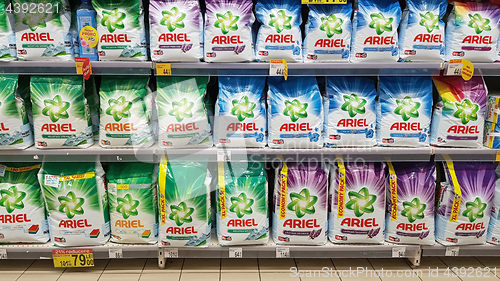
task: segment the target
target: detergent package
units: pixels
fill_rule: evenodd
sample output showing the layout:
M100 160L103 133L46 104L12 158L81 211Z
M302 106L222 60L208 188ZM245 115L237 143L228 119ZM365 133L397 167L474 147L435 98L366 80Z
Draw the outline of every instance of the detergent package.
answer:
M100 145L105 148L124 148L149 147L153 145L155 141L151 121L153 105L153 100L151 91L148 86L149 76L135 76L131 77L117 76L103 76L101 81L100 92L101 115L100 118Z
M46 204L51 241L56 246L64 247L69 246L92 246L103 245L109 240L110 230L108 203L108 196L106 192L104 181L104 171L99 162L93 163L86 162L66 163L54 163L44 162L38 174L38 178Z
M199 62L203 57L203 17L201 13L199 0L185 0L181 1L175 0L150 0L149 5L150 33L150 53L152 61L183 62Z
M40 164L22 164L18 163L0 164L0 244L21 243L45 243L49 241L49 233L45 209L45 203L39 183L38 184L37 174L41 166Z
M275 172L275 178L273 218L273 239L276 244L285 245L323 245L327 242L328 190L328 171L322 167L317 165L303 165L296 163L282 164Z
M392 243L424 245L435 245L434 226L434 215L435 193L436 186L435 182L436 174L434 162L415 162L417 163L403 162L395 163L387 162L389 172L387 178L387 199L385 240Z
M438 100L435 105L432 119L430 143L435 146L468 147L481 147L483 142L483 133L487 100L487 89L482 76L474 76L471 80L467 81L458 76L449 76L447 77L433 77L433 79L439 94Z
M111 242L122 243L143 243L156 244L158 239L157 202L157 193L156 184L157 172L155 176L154 164L135 162L129 163L110 163L108 171L106 175L109 204L111 228Z
M220 246L266 244L269 239L268 194L268 187L264 162L240 162L234 161L232 162L219 162L217 194L217 211L216 215L217 221L217 235Z
M315 77L306 76L308 77L288 77L286 83L283 77L268 77L268 84L269 88L267 97L268 107L269 148L321 148L323 145L323 132L324 114L321 94Z
M500 8L490 3L484 3L468 2L464 3L458 2L454 2L454 7L451 13L448 17L446 32L446 60L457 59L466 59L472 62L494 62L497 58L497 52L496 47L499 34Z
M330 205L329 225L328 236L333 243L369 243L382 244L384 240L385 219L384 221L386 188L384 179L385 175L385 165L383 162L371 163L368 162L361 165L354 163L349 163L345 164L341 158L331 170L330 185L330 195L329 199Z
M36 148L86 148L92 146L94 142L93 137L92 121L89 113L90 111L84 94L83 79L81 76L31 76L30 88L33 111L35 143Z
M169 162L165 157L160 164L158 182L159 206L159 245L163 247L165 246L182 247L186 246L199 247L207 247L210 242L211 234L211 215L210 192L211 175L207 168L207 162Z
M148 60L147 53L146 39L142 1L138 0L92 0L92 4L97 13L97 31L99 35L98 53L100 61L144 61Z
M212 131L205 104L206 92L208 81L208 77L157 77L157 94L156 101L159 123L159 146L176 148L213 147Z
M349 62L352 26L351 24L352 6L349 0L348 3L340 5L322 4L309 5L309 14L305 29L306 35L303 46L303 58L304 62Z
M358 0L359 10L355 12L352 24L353 26L352 41L350 57L350 62L395 62L399 60L398 34L397 30L401 19L401 8L399 2L395 0Z
M252 32L252 26L255 20L252 10L253 5L252 0L206 0L205 28L205 52L204 56L206 62L246 62L254 60L254 56Z
M500 245L500 218L499 214L500 210L500 171L497 165L494 173L496 173L495 188L493 206L491 210L491 214L486 238L487 242L497 245Z
M374 82L371 78L357 77L346 77L336 76L327 78L327 98L324 103L325 111L325 137L324 139L326 147L339 147L374 146L377 144L376 137L376 103L377 93Z
M267 128L266 105L265 94L264 90L266 81L265 77L221 77L219 79L219 93L215 108L215 118L214 126L215 142L218 147L265 147L267 143Z
M406 77L384 77L379 77L379 104L377 109L379 118L377 120L377 136L378 144L382 146L403 146L414 147L429 146L430 125L433 99L432 90L433 92L431 77L413 77L409 79Z
M257 19L261 24L257 36L255 50L255 54L257 61L269 61L272 59L284 59L288 62L302 62L302 35L300 27L302 22L301 9L301 2L298 0L258 0L255 7Z
M440 183L441 187L436 214L436 241L446 246L477 244L484 244L486 241L486 233L490 217L495 189L495 168L493 163L485 162L475 162L474 163L445 161L444 165L444 169L446 180Z
M6 12L6 8L10 5L10 1L0 1L0 61L12 61L17 58L16 39L15 32L14 34L15 24L13 14Z
M399 32L399 49L401 61L430 61L435 62L444 60L445 50L444 42L445 38L445 24L442 19L445 15L448 4L447 0L407 0L408 9L404 9Z

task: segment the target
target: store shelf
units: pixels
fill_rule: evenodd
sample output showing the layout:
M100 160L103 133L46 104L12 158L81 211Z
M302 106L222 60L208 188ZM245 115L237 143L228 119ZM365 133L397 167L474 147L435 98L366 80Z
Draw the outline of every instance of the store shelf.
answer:
M457 246L453 246L454 248L458 248L458 256L500 256L500 247L496 245L488 244L482 245L471 245ZM439 244L431 246L422 246L422 257L427 256L446 256L446 251L447 247Z
M455 161L497 161L497 155L500 150L494 149L490 149L485 147L477 148L450 148L435 147L433 150L433 154L435 154L435 161L445 161L447 157Z
M476 75L489 76L500 76L500 63L473 63L474 67L474 74Z
M74 61L63 62L43 61L15 61L11 62L0 62L0 74L14 74L37 75L72 75L76 74L76 67ZM152 75L152 62L125 62L127 61L107 62L91 62L93 75Z

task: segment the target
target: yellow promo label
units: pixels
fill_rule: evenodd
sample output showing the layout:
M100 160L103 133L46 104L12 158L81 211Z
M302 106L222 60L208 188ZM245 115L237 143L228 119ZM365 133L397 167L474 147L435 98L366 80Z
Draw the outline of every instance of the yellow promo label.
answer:
M280 219L282 219L286 218L287 195L287 182L288 168L282 156L278 154L278 158L282 160L283 166L281 170L280 177L280 206L279 204L280 210L279 209L280 214Z
M391 202L392 206L391 211L391 221L393 221L397 220L398 208L398 201L397 180L397 176L394 169L392 162L388 161L390 162L387 162L389 169L389 180L390 184Z
M117 184L117 189L121 190L125 190L129 189L129 185L127 184Z
M219 196L221 215L221 220L225 219L227 216L227 206L226 201L225 184L224 173L225 175L224 168L224 162L218 162L218 178Z
M25 167L16 168L12 167L8 167L7 166L6 171L18 173L16 172L23 172L41 168L41 164L37 164L39 165L36 165Z
M168 159L167 155L164 155L164 158L160 164L159 169L159 176L158 183L159 187L160 215L160 221L161 225L165 225L166 224L167 216L167 211L165 195L166 181L167 174L168 170Z
M460 210L461 200L462 198L461 189L457 179L455 171L453 162L449 158L448 156L445 156L446 162L451 179L454 187L454 191L455 195L453 199L453 203L451 211L450 222L456 222L458 219L459 214Z
M451 59L448 64L447 75L451 75L460 76L466 81L470 80L473 77L474 73L474 68L473 63L465 59Z
M170 76L172 75L171 64L169 63L156 63L156 74L159 76Z
M342 156L337 154L339 171L338 177L339 175L338 195L337 218L341 218L344 217L345 213L345 200L346 182L345 178L346 174L346 171Z
M494 161L498 161L496 162L500 161L500 149L498 152L497 150L496 156L496 160Z
M62 181L78 180L83 179L87 179L94 178L95 176L95 172L86 172L88 173L77 175L73 175L63 176L59 178L59 181L64 182Z
M302 4L347 4L347 0L302 0Z
M80 31L80 43L84 48L88 47L93 48L97 46L99 38L97 30L91 26L84 26Z
M94 267L94 259L92 249L58 249L52 251L53 257L54 267Z

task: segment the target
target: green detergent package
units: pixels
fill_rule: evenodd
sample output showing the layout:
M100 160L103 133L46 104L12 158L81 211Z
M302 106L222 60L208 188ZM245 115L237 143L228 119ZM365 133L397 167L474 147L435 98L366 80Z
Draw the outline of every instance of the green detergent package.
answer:
M17 58L16 41L16 37L14 31L15 26L13 14L7 12L10 4L10 8L12 8L10 1L1 0L0 3L0 61L12 61Z
M37 178L37 174L41 166L40 164L0 163L0 243L46 243L49 239L49 232L46 218L45 205L40 186Z
M51 242L56 246L92 246L103 245L109 240L110 230L108 199L104 181L104 171L99 162L94 163L84 162L73 163L59 162L55 163L44 162L38 174L38 178L49 215L48 219Z
M157 206L156 177L154 169L155 165L148 163L132 162L130 163L110 163L108 171L106 175L111 224L111 242L122 243L143 243L156 244L158 237Z

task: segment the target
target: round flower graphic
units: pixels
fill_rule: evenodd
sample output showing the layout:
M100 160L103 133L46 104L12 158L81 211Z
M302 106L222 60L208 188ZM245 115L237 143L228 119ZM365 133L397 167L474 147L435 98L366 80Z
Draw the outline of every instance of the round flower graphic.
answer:
M169 11L162 11L162 15L163 17L160 22L161 25L167 26L168 30L171 32L175 31L176 28L184 28L185 26L183 20L186 16L186 14L179 11L177 7L171 7L173 8Z
M256 105L254 102L250 102L248 96L243 96L240 100L234 99L232 102L233 107L231 111L231 114L237 117L240 122L244 121L247 118L254 118L254 115L253 110L255 109Z
M132 102L127 101L124 96L120 96L119 98L115 99L109 99L108 102L109 106L107 110L106 109L106 114L112 116L116 122L119 122L123 118L127 118L131 117L130 110L132 106Z
M315 209L314 205L318 200L318 196L311 196L309 191L306 187L298 193L290 193L291 202L288 204L287 209L295 212L295 213L298 218L302 218L307 214L315 214Z
M223 34L225 35L229 33L229 31L233 30L234 31L238 30L238 26L237 23L240 17L235 15L233 15L231 11L228 11L224 14L216 13L217 21L215 21L214 25L216 28L220 28Z
M115 211L121 213L124 219L128 219L131 216L137 216L138 212L137 207L139 206L140 202L137 200L133 200L132 196L128 193L122 198L117 196L117 202L118 204Z
M276 14L271 13L270 16L271 20L269 22L269 26L270 26L275 28L277 33L281 33L282 31L286 29L290 30L292 26L291 25L292 16L287 16L284 10L280 10L276 12Z
M366 99L360 98L355 94L353 93L350 95L343 95L344 103L341 107L342 110L348 112L350 117L355 117L358 113L360 114L364 114L365 112L365 106L367 102Z
M489 25L491 21L487 18L483 18L480 14L477 13L473 15L469 13L469 16L470 20L468 24L469 27L474 29L476 33L476 34L480 34L484 31L491 31L491 26Z
M341 27L343 23L343 21L341 18L337 18L334 14L332 14L327 17L321 17L321 23L320 30L325 31L327 35L328 39L332 37L336 34L342 34L342 31L343 32Z
M16 186L12 186L8 189L1 189L0 192L0 205L1 207L5 207L8 213L12 213L16 209L23 209L24 207L23 199L26 197L26 193L22 191L18 191L17 187Z
M374 13L370 15L371 19L371 22L369 23L369 27L376 30L377 35L380 35L387 31L389 32L392 31L392 24L394 20L395 19L391 17L387 18L380 12L378 13Z
M253 211L251 207L253 205L254 201L253 199L247 197L245 193L242 192L238 197L231 197L230 200L232 204L230 207L230 211L236 213L237 217L241 218L245 215L249 215L253 213Z
M186 98L182 98L179 102L175 101L172 102L172 110L169 111L169 115L174 116L178 122L180 122L184 120L184 118L190 118L193 116L191 111L194 107L194 103L193 102L189 102Z
M175 205L170 205L171 213L168 218L175 221L177 226L180 226L184 224L184 223L188 223L192 222L192 217L190 216L194 213L194 208L189 208L185 202L180 202L177 206Z
M420 14L421 19L419 23L420 25L425 27L426 28L428 33L432 33L434 29L435 30L438 30L439 28L439 15L433 13L429 11L428 11L424 14Z
M411 118L418 118L419 114L418 109L419 109L421 104L418 102L413 101L411 97L407 96L405 98L401 99L396 99L397 106L394 112L395 114L400 115L404 121L408 121Z
M70 219L74 218L76 214L77 215L83 215L84 211L82 207L85 201L83 198L76 197L75 193L73 191L69 191L67 195L65 196L60 196L59 195L58 200L60 204L59 211L66 214L66 216Z
M53 100L49 99L45 99L44 102L45 107L43 108L42 113L43 115L48 116L51 120L52 122L56 122L60 119L68 119L69 115L67 111L70 107L70 103L68 102L63 101L60 95L56 95Z
M285 108L282 115L289 116L293 122L295 122L301 118L307 118L308 114L307 113L308 103L301 103L299 100L295 99L293 101L285 100Z
M401 213L403 217L407 217L408 221L411 223L415 222L418 219L423 219L424 217L424 211L426 208L426 204L421 203L419 199L415 197L412 201L408 202L403 202L403 208L404 208Z
M486 209L487 205L486 203L482 203L481 199L477 196L473 202L467 202L466 205L466 209L462 214L463 216L468 217L471 223L475 221L475 220L479 218L480 219L484 217L484 210Z
M117 29L124 29L124 25L123 21L126 17L126 14L118 11L118 8L116 8L111 11L102 11L102 15L101 24L102 25L106 27L110 33L112 33Z
M454 114L454 117L461 119L463 125L467 124L470 121L477 121L477 113L479 110L479 105L475 104L473 104L469 99L465 99L460 103L455 103L457 110Z
M45 21L48 17L48 13L40 13L34 12L36 13L25 13L25 17L22 19L22 23L25 25L29 26L30 30L34 32L35 31L40 27L41 28L45 28L46 26L46 21Z
M366 213L374 213L374 208L373 204L374 204L378 196L369 194L368 188L364 187L358 192L352 191L348 192L349 200L346 205L346 209L353 210L356 217L360 217Z

